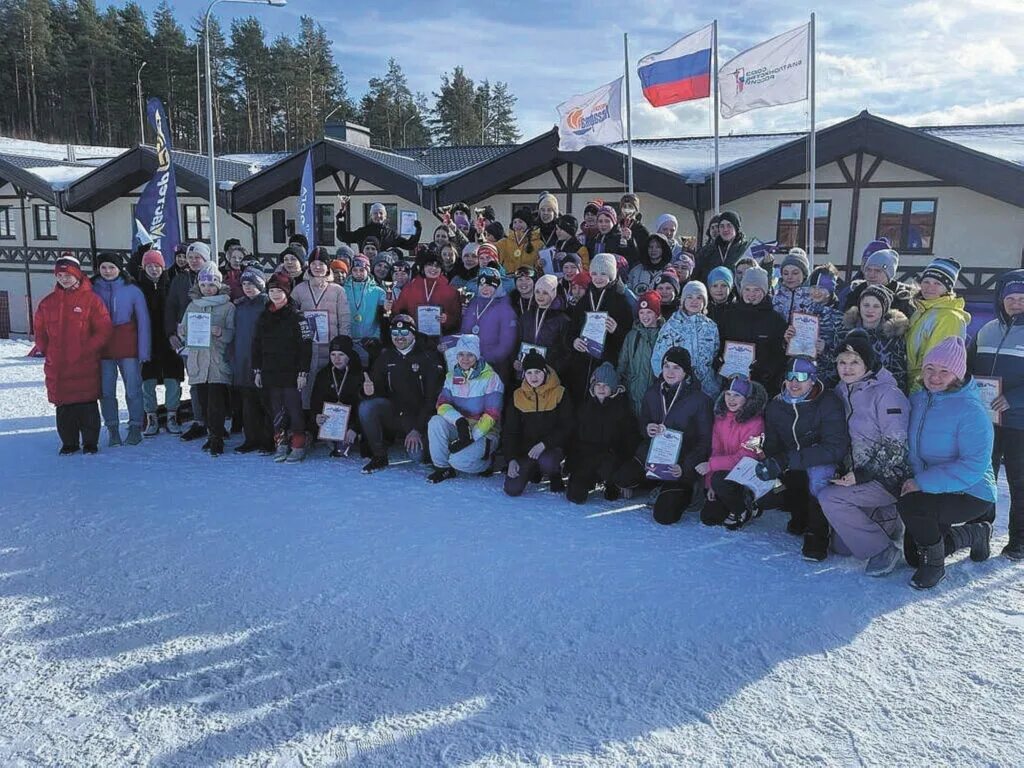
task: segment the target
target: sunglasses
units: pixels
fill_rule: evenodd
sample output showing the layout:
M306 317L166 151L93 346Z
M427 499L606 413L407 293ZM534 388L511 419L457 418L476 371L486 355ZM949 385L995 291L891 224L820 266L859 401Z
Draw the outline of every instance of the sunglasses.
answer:
M806 382L810 380L810 373L795 371L789 371L785 377L786 381Z
M412 331L409 329L392 329L390 333L393 336L398 336L403 337L412 335Z

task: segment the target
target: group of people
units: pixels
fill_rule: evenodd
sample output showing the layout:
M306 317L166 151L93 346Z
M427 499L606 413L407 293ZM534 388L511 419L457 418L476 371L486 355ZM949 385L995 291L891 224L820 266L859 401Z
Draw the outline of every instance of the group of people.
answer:
M884 238L867 244L859 273L846 286L831 263L812 267L800 247L753 259L737 213L715 215L702 242L680 235L676 218L664 213L648 229L636 194L587 204L581 224L545 192L534 210L515 210L507 231L489 209L458 205L436 212L440 222L428 244L395 231L382 204L372 205L369 224L350 230L346 198L340 204L336 232L344 244L333 254L295 234L268 275L238 241L225 242L222 264L201 241L177 249L169 269L161 252L143 247L125 264L117 253L99 253L91 279L71 255L55 262L56 288L38 307L35 328L64 455L98 451L102 417L110 446L136 445L164 429L218 457L230 432L243 434L235 453L261 452L284 464L302 462L324 432L330 457L363 456L365 474L387 469L392 445L431 467L426 480L436 484L461 474L504 474L503 492L516 497L538 483L580 505L598 488L608 501L652 491L653 519L666 525L697 509L703 523L741 529L767 509L784 508L806 559L820 561L837 552L865 560L868 575L886 575L904 558L916 568L911 584L926 589L942 580L947 555L966 547L975 561L988 558L999 470L1005 466L1010 492L1010 538L1002 554L1024 561L1024 269L1004 273L995 289L995 317L967 343L969 316L956 290L960 266L953 258L935 258L912 284L898 280L899 255ZM115 386L123 380L130 421L123 440ZM185 426L181 384L188 375L192 422ZM166 391L162 422L156 395L160 385ZM807 316L816 334L807 347Z

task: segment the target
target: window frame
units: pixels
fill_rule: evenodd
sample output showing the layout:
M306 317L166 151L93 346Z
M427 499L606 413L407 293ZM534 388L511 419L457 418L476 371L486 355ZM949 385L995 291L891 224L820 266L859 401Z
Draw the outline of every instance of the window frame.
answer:
M11 215L12 209L12 205L0 205L0 240L13 240L17 239L17 235L14 225L14 220Z
M316 236L316 244L330 247L334 247L336 243L335 209L333 203L315 203L314 214L314 228Z
M878 214L876 221L876 238L883 236L881 229L881 219L883 206L887 203L903 203L903 209L899 237L899 243L894 243L893 248L902 254L911 255L933 255L935 251L935 239L937 227L938 197L909 197L891 198L883 197L879 199ZM932 203L931 239L927 248L910 248L907 244L909 237L913 203Z
M33 209L34 239L38 241L54 241L59 239L59 235L57 231L58 207L54 205L44 203L42 204L34 204ZM44 208L47 212L46 222L47 226L47 233L43 234L41 228L42 221L40 215ZM52 219L49 215L51 209L53 213Z
M796 243L790 247L799 247L807 250L806 238L808 218L808 200L794 200L778 200L776 223L776 241L781 244L782 237L780 228L783 220L781 216L783 206L800 205L799 223L797 233ZM815 198L815 206L822 205L827 205L827 212L825 217L824 238L824 245L820 246L815 241L814 254L828 254L828 247L830 236L832 199Z
M196 204L183 203L181 207L183 227L183 238L186 243L199 241L209 243L209 231L204 233L202 209L207 208L206 227L208 231L209 227L209 205L200 203ZM198 236L193 237L190 231L189 209L196 209L197 215L195 225Z
M272 241L276 244L286 244L288 239L287 214L286 209L280 208L275 208L271 210L272 218L271 226L272 230Z

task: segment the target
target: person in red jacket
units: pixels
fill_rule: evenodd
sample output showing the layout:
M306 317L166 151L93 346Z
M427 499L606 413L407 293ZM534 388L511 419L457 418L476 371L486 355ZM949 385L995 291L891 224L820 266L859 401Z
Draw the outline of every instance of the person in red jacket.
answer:
M420 274L411 280L402 290L392 309L393 316L405 314L419 321L417 307L426 305L442 307L440 318L443 334L457 333L461 323L461 303L458 292L452 287L442 273L442 264L439 255L429 250L423 252L417 257L416 264Z
M92 290L90 280L83 274L79 261L72 256L62 256L55 264L56 288L41 301L35 316L36 347L45 357L44 370L48 399L56 408L56 427L62 443L60 455L75 454L81 447L85 454L97 453L100 429L99 399L101 395L101 351L112 335L113 326L105 304Z

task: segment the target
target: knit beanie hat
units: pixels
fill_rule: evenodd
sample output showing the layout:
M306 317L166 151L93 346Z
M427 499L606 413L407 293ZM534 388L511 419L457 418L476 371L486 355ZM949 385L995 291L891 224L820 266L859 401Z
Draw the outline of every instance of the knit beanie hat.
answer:
M799 356L790 358L785 371L787 373L806 373L813 379L817 377L817 364L813 359L808 357Z
M303 258L309 249L309 243L307 238L302 232L295 232L289 239L287 245L301 247L303 255Z
M638 310L645 309L651 309L655 314L660 315L661 311L661 300L659 294L654 290L649 290L641 295L638 300Z
M505 231L503 226L500 222L492 221L485 226L484 231L496 240L502 240L505 236Z
M619 388L619 379L618 374L615 368L611 363L606 361L599 366L591 376L590 385L591 391L596 383L601 383L606 384L613 392Z
M326 248L322 246L317 246L309 257L309 263L313 263L315 260L323 263L329 268L330 266L331 258Z
M597 200L587 202L584 208L584 214L592 214L596 215L604 204L603 200L599 199L595 199Z
M869 257L877 251L891 249L891 244L888 238L882 237L871 242L866 245L862 253L862 264L866 264Z
M575 286L580 286L588 289L592 282L591 273L586 271L581 271L571 279L571 284Z
M522 264L515 271L515 277L518 281L519 278L528 278L535 282L537 275L537 270L534 266L527 264Z
M671 285L677 298L680 294L680 283L674 271L665 270L658 278L655 283L655 288L663 284L667 284Z
M160 251L156 250L149 250L142 256L142 264L143 268L150 264L159 265L162 269L166 266L165 261Z
M113 252L102 252L98 254L95 263L97 273L100 266L105 263L113 264L119 271L123 270L123 258L120 254Z
M750 287L758 288L767 295L769 291L769 275L765 270L758 266L751 266L744 272L741 284L741 290Z
M695 260L688 252L682 252L673 264L684 267L685 267L691 274L695 267Z
M221 273L216 264L209 262L202 267L199 272L197 282L200 284L213 284L219 286L223 284L223 279Z
M1008 296L1016 294L1024 294L1024 281L1018 280L1011 280L1003 285L1000 291L999 299L1002 301Z
M570 234L570 236L575 236L578 229L578 221L572 214L563 214L557 218L556 223L557 227Z
M352 258L352 268L361 267L368 270L370 269L371 265L370 259L361 252Z
M830 268L825 264L814 269L810 274L809 284L812 288L816 287L827 291L831 294L835 294L836 284L836 279Z
M462 334L458 339L453 352L456 356L459 352L473 354L478 360L480 357L480 340L478 336L474 334Z
M293 286L291 278L283 271L277 269L271 276L267 282L267 289L268 293L272 289L277 288L285 292L285 294L290 296Z
M515 210L512 217L512 222L518 219L524 222L528 228L531 226L534 218L533 212L529 208L521 207ZM511 222L510 227L511 229Z
M493 244L487 243L482 243L477 248L476 254L481 264L488 261L498 261L500 257L497 249Z
M391 319L390 326L391 331L403 330L416 331L416 326L415 321L410 315L404 314L398 314Z
M330 262L330 267L332 271L340 272L347 275L350 270L349 262L341 259L335 259Z
M733 377L729 382L726 391L743 397L748 399L753 389L751 380L745 376L739 375Z
M883 249L872 253L865 264L865 267L878 268L884 270L890 282L895 280L897 270L899 263L899 255L895 250L889 249Z
M606 205L602 205L597 212L598 216L603 215L609 217L613 225L616 225L618 221L617 214L613 207Z
M244 248L238 238L229 238L224 241L223 250L225 254L234 248L238 248L244 251Z
M657 217L654 223L654 232L658 232L667 224L672 223L678 230L678 220L673 214L664 213Z
M354 348L352 338L346 335L338 335L331 339L329 346L329 352L339 351L345 353L350 359L353 355Z
M291 255L295 257L301 266L305 266L305 250L297 245L291 245L287 247L280 253L278 263L283 264L285 257Z
M854 328L846 334L836 351L836 359L841 354L848 352L856 354L863 362L869 371L877 371L879 366L872 341L868 333L860 328Z
M935 365L943 367L955 374L958 379L962 380L966 377L967 363L967 352L964 339L958 336L950 336L939 343L926 354L922 366Z
M486 267L487 268L480 269L479 272L477 281L479 285L489 285L497 288L501 286L501 276L497 269Z
M343 244L337 247L335 254L336 258L346 260L350 262L355 253L355 252L350 246Z
M522 361L522 370L525 371L536 369L537 370L546 371L547 364L543 355L535 349L530 349L524 357Z
M250 283L258 287L261 292L265 290L266 280L261 269L255 266L250 266L245 269L242 274L240 280L241 284Z
M375 236L366 236L360 246L365 250L366 245L372 245L375 249L380 250L381 244L379 239Z
M620 197L620 205L630 203L638 210L640 209L640 199L638 195L634 193L627 192Z
M952 258L941 258L934 258L923 271L921 275L921 279L930 278L937 280L945 287L948 293L952 293L955 289L956 284L959 277L961 266L957 260Z
M870 296L876 298L882 306L882 311L883 317L890 311L893 300L893 293L885 286L872 285L868 284L863 288L858 299L858 306L865 297Z
M720 266L711 270L708 276L707 282L710 287L718 282L725 282L731 290L734 287L735 279L733 272L728 268L724 266Z
M685 347L677 346L673 346L664 353L662 360L662 367L667 362L671 362L681 367L688 378L693 376L693 372L690 352Z
M55 261L54 270L54 274L59 275L63 273L72 274L80 283L84 277L79 260L71 255L63 255Z
M801 248L794 247L790 249L781 262L780 269L790 266L797 266L801 271L806 282L810 270L808 257L805 251Z
M554 275L548 274L550 275L544 275L538 278L535 283L535 292L540 291L549 294L553 296L557 296L558 284L558 278Z
M582 260L578 253L572 252L563 252L560 257L561 259L561 264L564 268L565 263L574 263L578 268L582 269Z
M719 217L719 223L723 222L723 221L731 223L739 233L741 220L739 215L735 212L731 211L723 211Z
M610 281L615 281L617 277L617 268L615 255L608 253L601 253L592 258L589 271L592 274L600 273L606 275Z
M201 241L197 241L189 244L186 251L186 256L196 254L201 255L205 261L209 261L211 257L211 251L209 245Z
M546 204L553 208L555 213L556 219L559 214L559 207L557 199L554 194L547 191L540 193L538 200L538 207Z
M691 281L682 286L682 296L681 298L684 303L687 298L698 297L703 300L704 307L706 310L709 300L707 289L703 283L698 281Z

